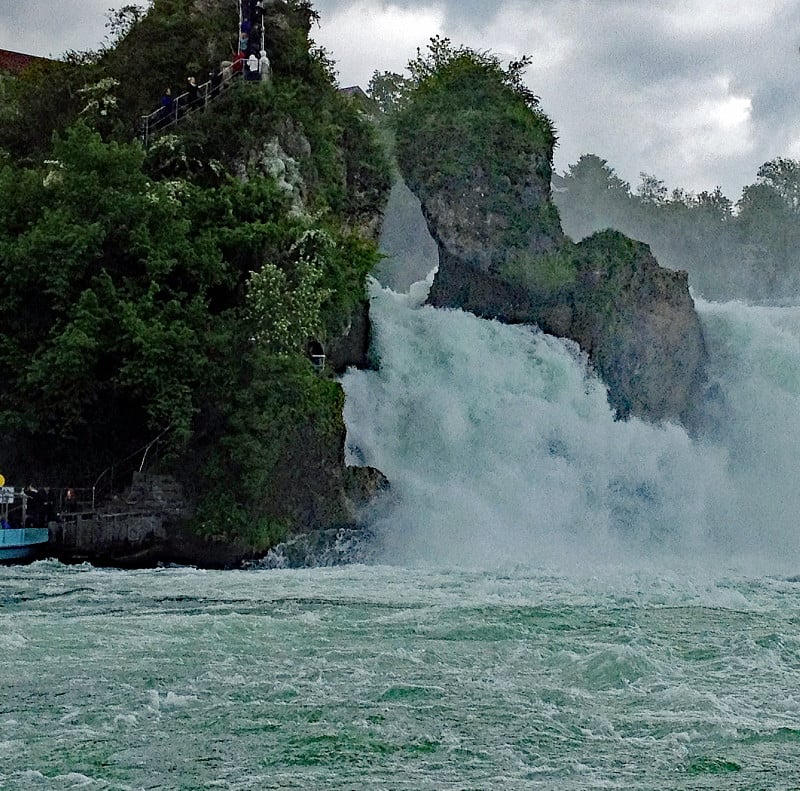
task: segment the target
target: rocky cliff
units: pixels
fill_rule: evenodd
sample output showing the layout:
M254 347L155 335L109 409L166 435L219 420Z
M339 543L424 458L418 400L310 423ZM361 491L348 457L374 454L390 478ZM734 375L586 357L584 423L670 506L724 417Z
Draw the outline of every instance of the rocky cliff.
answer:
M121 99L97 119L70 107L50 121L57 133L50 144L31 145L19 134L20 157L7 156L0 136L0 363L6 373L0 385L0 470L13 484L92 491L92 515L59 534L67 557L132 562L178 559L211 566L265 551L289 535L353 525L360 503L383 484L376 471L345 466L343 392L333 373L366 362L369 326L365 279L380 257L375 243L390 184L390 164L372 123L359 106L337 88L330 64L308 36L316 14L306 0L272 0L264 11L264 41L272 65L271 80L232 79L218 95L179 116L175 126L155 124L145 146L131 136L132 114L153 109L166 84L184 85L187 73L214 73L239 29L237 6L225 0L156 0L145 15L136 17L115 47L75 71L76 83L101 84ZM181 486L187 509L162 520L161 505L135 503L125 492L135 469L167 476ZM31 83L25 96L45 100L49 84ZM100 507L113 499L114 522L102 518ZM186 34L181 47L174 47L176 31ZM187 51L204 62L187 63Z
M688 291L686 274L661 268L644 245L615 232L601 232L576 245L565 237L550 193L551 165L555 137L550 122L531 98L520 93L493 60L460 50L424 78L401 113L397 125L399 166L408 185L419 198L428 227L439 248L439 268L428 300L435 306L464 308L478 315L510 322L536 324L546 332L577 341L608 387L610 403L619 416L689 422L704 378L705 350L701 327Z

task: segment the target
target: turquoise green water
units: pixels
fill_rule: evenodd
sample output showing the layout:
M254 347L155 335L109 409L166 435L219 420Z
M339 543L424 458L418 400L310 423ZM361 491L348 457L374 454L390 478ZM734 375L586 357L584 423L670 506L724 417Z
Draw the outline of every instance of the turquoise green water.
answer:
M472 790L699 789L800 790L800 499L800 309L708 304L700 307L711 361L702 435L690 436L679 426L614 421L603 389L576 348L534 331L422 307L423 290L400 295L372 287L373 347L381 369L344 376L349 459L383 469L393 488L369 515L373 539L363 555L375 565L328 569L216 572L176 569L122 572L45 563L0 569L0 789L140 790L145 789L348 789L428 791Z
M125 572L43 563L0 570L0 788L14 789L800 789L800 578L729 576L710 578L677 573L616 570L590 576L531 570L485 572L410 570L385 566L291 571L208 572L180 569Z

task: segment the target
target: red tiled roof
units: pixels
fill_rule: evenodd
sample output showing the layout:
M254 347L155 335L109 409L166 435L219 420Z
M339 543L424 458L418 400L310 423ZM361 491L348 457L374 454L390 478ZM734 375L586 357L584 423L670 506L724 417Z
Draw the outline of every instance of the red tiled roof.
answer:
M0 49L0 73L7 73L15 75L19 74L30 65L37 62L46 62L51 59Z

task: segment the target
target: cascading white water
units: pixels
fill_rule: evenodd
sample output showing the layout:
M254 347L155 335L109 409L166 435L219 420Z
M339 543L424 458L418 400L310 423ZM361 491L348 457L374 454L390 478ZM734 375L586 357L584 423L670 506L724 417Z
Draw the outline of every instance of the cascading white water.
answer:
M529 328L506 326L461 312L424 307L425 284L416 284L406 296L372 285L373 349L381 364L378 372L350 371L344 378L349 451L352 462L377 466L391 479L392 493L374 522L383 561L495 567L509 564L575 566L608 562L705 564L725 562L776 568L797 558L800 468L796 453L800 429L800 309L699 303L709 346L712 399L705 437L692 438L678 425L652 425L639 420L614 421L602 384L587 369L585 358L575 346Z
M719 400L708 407L711 418L710 439L726 450L727 460L725 470L732 496L728 509L728 524L723 526L719 539L730 542L743 554L783 560L795 570L800 559L800 370L800 306L771 307L746 305L740 302L712 303L697 301L709 350L711 383L718 388Z

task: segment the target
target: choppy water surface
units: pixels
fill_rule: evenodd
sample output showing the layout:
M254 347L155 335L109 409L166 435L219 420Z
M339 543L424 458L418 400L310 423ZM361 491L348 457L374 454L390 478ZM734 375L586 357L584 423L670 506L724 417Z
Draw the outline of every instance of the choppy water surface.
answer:
M0 569L0 782L3 789L593 789L800 789L800 578L727 575L711 578L674 572L612 571L593 576L532 570L499 573L356 566L302 571L205 572L187 569L122 572L44 563Z
M800 789L800 422L800 308L701 304L710 357L706 429L694 437L678 426L614 421L603 388L575 347L532 330L423 307L424 287L400 296L373 285L374 351L381 369L344 376L350 460L379 467L392 481L391 493L371 516L372 541L362 557L375 565L329 569L217 572L176 569L124 572L45 563L0 569L0 789L407 789L415 791L490 789L748 789Z

